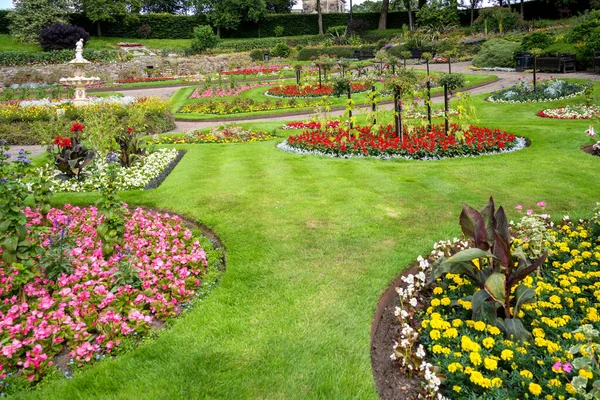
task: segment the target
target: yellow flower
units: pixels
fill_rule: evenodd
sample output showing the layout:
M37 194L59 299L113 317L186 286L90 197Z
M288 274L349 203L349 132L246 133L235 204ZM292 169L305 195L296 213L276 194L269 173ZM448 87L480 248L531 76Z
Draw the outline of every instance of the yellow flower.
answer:
M430 338L433 340L439 340L441 336L440 331L434 329L430 331Z
M486 324L482 321L478 321L474 324L474 328L478 331L484 331L486 328Z
M457 392L458 394L461 390L461 387L456 385L453 386L453 391Z
M528 388L530 392L536 396L538 396L540 395L542 391L542 387L541 386L537 384L532 382L533 383L530 383Z
M438 295L443 293L443 289L441 287L437 287L433 290L433 294L436 295Z
M452 373L456 372L457 371L462 371L463 369L462 365L459 363L455 362L448 365L448 371Z
M494 346L495 342L493 338L488 338L490 337L483 339L482 343L485 348L488 349L492 348Z
M469 358L472 364L476 366L478 366L482 363L482 359L480 354L477 352L471 352L469 356Z
M593 373L590 371L585 370L587 369L580 369L578 375L585 378L590 379L594 378L593 377Z
M514 354L512 350L506 349L501 352L501 358L506 361L509 361L513 359Z
M489 370L492 371L496 370L497 368L497 361L494 359L487 357L484 360L484 367Z
M522 370L520 373L521 376L526 378L531 379L533 378L533 374L528 370Z

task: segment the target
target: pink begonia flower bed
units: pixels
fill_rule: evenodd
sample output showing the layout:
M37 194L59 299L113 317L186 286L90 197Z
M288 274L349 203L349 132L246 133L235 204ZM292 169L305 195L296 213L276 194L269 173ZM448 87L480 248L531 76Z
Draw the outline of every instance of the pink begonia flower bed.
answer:
M259 87L266 86L269 84L250 84L248 85L244 85L238 86L234 88L229 87L223 88L216 88L206 89L196 88L190 97L190 99L207 98L217 97L232 96L236 96L242 92Z
M53 227L41 228L42 221L40 213L27 209L28 226L35 229L35 235L39 235L43 247L48 248L61 231L73 239L74 246L65 252L73 268L71 275L63 273L56 283L45 278L42 272L24 287L25 303L12 287L18 271L0 261L0 379L19 371L31 382L41 378L54 357L66 346L73 363L80 365L110 352L128 335L144 334L151 329L150 325L154 319L162 320L178 314L196 295L201 286L208 267L207 256L199 241L177 216L149 212L140 208L126 212L126 227L123 246L106 262L102 256L101 244L95 230L103 218L95 207L78 207L67 205L62 209L52 209L47 216ZM124 261L138 270L139 287L115 285L115 274Z

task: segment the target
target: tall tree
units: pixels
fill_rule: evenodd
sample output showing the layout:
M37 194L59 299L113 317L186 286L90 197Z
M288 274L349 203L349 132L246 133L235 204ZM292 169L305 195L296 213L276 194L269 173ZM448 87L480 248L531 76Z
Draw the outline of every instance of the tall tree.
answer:
M413 20L413 11L415 4L414 5L414 0L402 0L402 5L404 9L408 12L409 26L409 30L413 30L414 25Z
M322 13L321 4L321 0L316 0L316 7L318 15L318 27L319 35L323 35L324 34L323 27Z
M378 27L379 30L383 30L387 29L387 20L389 9L390 0L383 0L383 3L382 3L380 15Z
M382 1L378 0L378 1L367 0L359 4L353 6L353 11L356 12L380 12L380 11L382 7Z
M189 9L190 5L188 0L143 0L143 6L142 8L144 12L160 13L179 14L177 13L185 14Z
M109 22L113 22L118 19L129 18L133 15L136 15L141 10L143 5L141 0L82 0L81 5L84 13L97 27L97 35L102 36L100 21Z
M33 43L37 40L39 32L44 28L56 22L68 23L68 14L71 10L73 4L71 0L13 0L14 9L9 14L11 35L23 42Z
M474 22L474 11L477 7L483 0L468 0L468 6L470 10L470 26L472 26ZM462 3L463 7L465 6L465 3Z
M209 23L217 29L217 35L220 35L222 28L227 29L237 29L242 21L258 22L267 15L266 0L195 0L196 13L205 14Z
M269 13L289 13L297 2L297 0L266 0L266 8Z

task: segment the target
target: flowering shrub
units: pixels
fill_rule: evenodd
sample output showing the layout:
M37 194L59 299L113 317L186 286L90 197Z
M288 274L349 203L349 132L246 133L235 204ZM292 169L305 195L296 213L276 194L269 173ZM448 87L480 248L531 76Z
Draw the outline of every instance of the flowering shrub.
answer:
M506 89L493 93L487 100L491 102L502 103L521 103L560 100L577 96L585 92L586 86L579 84L575 84L553 78L537 82L537 89L535 90L532 82L526 81L524 78L520 78L520 82L516 85Z
M311 121L309 122L291 122L284 125L280 128L286 130L299 129L303 129L318 130L322 127L320 122ZM327 129L337 128L341 121L333 120L327 120L326 123Z
M356 156L372 156L386 158L429 159L436 159L448 157L468 156L505 151L515 150L524 145L513 135L498 129L471 126L465 131L453 124L449 133L445 135L443 126L433 125L431 131L427 131L427 127L420 127L405 131L403 141L396 134L392 125L376 127L357 127L351 131L341 127L328 131L318 130L306 131L299 135L291 136L278 147L284 150L300 153L309 153L341 157ZM464 140L458 140L457 135L464 135Z
M245 91L259 87L266 86L266 84L251 84L247 85L243 85L234 87L219 88L221 87L214 87L210 89L206 89L196 88L189 98L191 99L206 98L219 97L232 96L236 96L241 93Z
M395 310L401 325L401 334L394 346L392 357L406 371L430 371L419 375L424 379L424 390L431 399L437 394L454 399L487 398L560 398L564 399L585 398L586 393L595 393L593 383L597 379L598 367L593 364L600 354L600 348L594 344L589 325L598 326L600 319L598 308L600 293L598 287L600 252L600 214L587 221L571 222L567 217L557 226L546 220L545 229L556 241L547 244L549 256L539 274L529 275L521 281L522 285L533 291L534 297L520 299L518 293L513 292L519 319L532 334L528 339L520 341L503 336L501 324L473 318L479 303L475 295L479 288L472 280L457 274L448 273L433 281L433 287L425 284L431 271L431 262L469 247L469 242L458 240L438 242L427 261L420 257L420 274L404 276L405 288L397 288L402 304ZM521 245L525 248L526 244L517 238L509 244L514 252ZM584 360L578 362L573 354L581 352ZM485 272L482 264L480 273Z
M261 111L265 111L283 109L314 107L314 102L298 100L293 98L286 101L281 99L273 101L268 100L261 102L251 99L236 98L232 100L209 100L204 102L193 104L189 104L183 107L178 111L182 113L217 114L220 115Z
M233 143L252 142L270 140L276 138L275 134L262 131L254 131L234 125L213 126L209 132L203 132L196 130L187 131L184 136L157 136L152 139L155 144L174 144L197 143Z
M231 71L222 71L218 73L221 75L247 75L272 73L276 73L285 68L287 66L277 65L272 65L268 66L255 66L246 68L230 70Z
M156 178L178 158L178 150L174 149L159 149L153 153L141 157L137 163L128 168L119 168L115 178L115 185L118 190L124 190L143 189L148 185ZM68 180L60 179L62 172L51 165L47 165L41 169L41 173L51 184L52 191L57 192L79 192L96 191L105 186L109 178L107 172L108 164L105 157L101 156L96 156L86 168L86 174L80 179L70 179Z
M598 106L576 105L568 105L557 108L541 110L536 116L548 118L563 119L593 119L600 118L600 109Z
M149 82L168 81L175 80L178 78L172 77L146 77L142 78L133 78L119 79L114 81L117 83L134 83L145 82Z
M284 97L319 97L331 95L333 94L334 90L333 86L329 85L324 85L320 86L317 84L312 84L301 86L291 84L289 85L279 86L273 87L268 89L267 94L271 96ZM351 86L351 92L356 93L363 92L370 89L372 87L363 83L353 83Z
M53 252L60 244L62 262L69 266L68 272L62 272L53 279L48 278L48 268L54 266L58 259L43 256L33 279L24 285L23 300L14 295L14 286L18 276L18 268L0 260L0 299L0 380L0 391L4 390L4 380L8 375L20 373L30 381L38 381L53 363L53 357L67 348L73 364L80 365L112 353L125 337L149 333L153 320L163 320L176 315L197 296L197 292L216 278L219 254L212 249L208 240L194 235L179 217L166 214L156 214L139 208L133 211L124 210L126 220L123 246L118 245L115 254L106 260L102 257L101 243L95 229L102 223L103 217L95 207L81 208L67 205L62 209L51 209L47 216L51 226L46 226L42 217L36 210L26 209L28 228L34 232L45 253Z

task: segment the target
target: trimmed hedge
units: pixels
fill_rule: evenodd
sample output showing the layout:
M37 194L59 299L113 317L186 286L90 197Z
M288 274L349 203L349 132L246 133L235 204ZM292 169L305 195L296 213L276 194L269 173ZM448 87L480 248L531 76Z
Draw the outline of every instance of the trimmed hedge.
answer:
M8 10L0 10L0 34L9 34L9 25L10 21L8 19Z
M326 55L335 58L353 58L356 50L363 51L374 51L375 47L373 46L336 46L334 47L310 47L304 48L298 52L297 59L299 61L307 61L312 59L312 57L317 58L322 55Z
M299 45L306 46L319 45L325 37L317 35L305 35L307 36L291 37L283 37L277 38L277 37L254 39L241 39L233 41L223 41L218 44L216 48L230 50L237 52L242 51L248 51L256 49L272 48L281 43L293 47Z
M6 51L0 52L0 66L17 66L39 64L59 64L68 62L75 58L75 50L67 50L62 50L43 52L33 53L21 51ZM114 50L100 50L84 49L83 54L84 58L91 62L108 61L118 59L119 52Z

